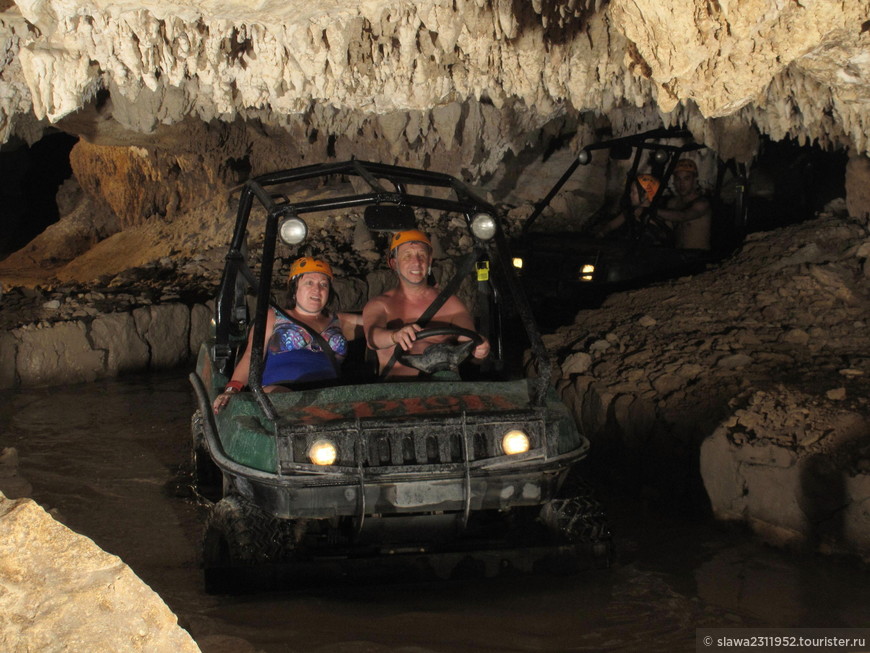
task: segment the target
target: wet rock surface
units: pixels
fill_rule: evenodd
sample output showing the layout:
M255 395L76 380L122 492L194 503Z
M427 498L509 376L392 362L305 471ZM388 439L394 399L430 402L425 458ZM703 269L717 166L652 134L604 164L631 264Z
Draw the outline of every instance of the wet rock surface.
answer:
M0 433L18 449L20 471L34 487L30 496L64 524L120 558L167 603L204 653L259 651L266 653L345 651L431 651L461 653L516 650L518 641L529 651L646 651L657 653L692 650L698 627L863 627L870 607L864 571L849 561L765 547L742 528L718 524L707 518L658 512L628 486L596 484L609 513L616 544L614 567L568 576L506 574L495 579L463 578L443 583L335 584L318 579L279 591L234 597L205 595L198 561L205 510L183 492L185 480L177 468L188 460L189 423L193 402L184 372L123 377L76 386L4 392L0 404ZM0 476L0 491L7 491Z
M103 551L90 539L68 529L29 498L9 499L0 491L0 643L0 648L8 652L85 650L96 652L141 651L173 653L194 652L200 650L188 633L178 626L177 619L160 597L135 575L133 571L117 557ZM5 449L0 459L0 474L5 476L14 462L10 462L13 451Z
M698 275L609 297L600 309L580 311L572 324L544 337L562 367L557 387L592 441L597 461L615 463L630 479L644 485L665 502L708 495L714 512L724 518L745 519L776 541L796 541L868 555L870 548L868 476L870 449L870 355L867 319L870 307L866 269L869 239L866 222L826 213L815 220L771 232L753 234L731 259Z

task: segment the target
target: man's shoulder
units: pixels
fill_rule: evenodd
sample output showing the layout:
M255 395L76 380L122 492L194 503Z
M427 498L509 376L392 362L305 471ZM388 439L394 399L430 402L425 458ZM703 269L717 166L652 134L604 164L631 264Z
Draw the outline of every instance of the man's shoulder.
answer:
M397 293L395 288L393 288L373 297L367 301L364 307L364 311L370 310L373 308L378 308L389 309L397 301L396 298Z
M712 212L712 202L710 196L706 193L702 192L693 200L689 203L689 207L702 212L708 213Z
M368 303L377 302L384 302L389 300L395 297L396 293L396 287L391 289L387 290L380 294L371 298Z

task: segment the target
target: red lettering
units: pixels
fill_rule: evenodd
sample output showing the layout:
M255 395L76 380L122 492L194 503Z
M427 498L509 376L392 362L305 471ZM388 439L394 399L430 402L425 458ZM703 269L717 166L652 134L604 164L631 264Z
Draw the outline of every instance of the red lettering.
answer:
M457 398L450 396L443 396L435 395L437 396L426 397L423 404L429 409L437 409L446 408L455 410L458 406L458 402Z
M488 396L495 408L504 409L516 409L520 407L503 397L499 395Z
M374 413L370 404L366 403L358 403L354 405L354 416L359 418L372 417Z
M485 403L482 396L476 395L463 395L462 398L466 410L483 410L485 407Z
M314 421L329 421L342 418L341 413L336 413L317 406L307 406L301 410L307 419L302 419L306 423L311 423Z
M417 414L426 412L426 407L424 406L422 398L418 397L411 398L407 398L402 401L406 414Z

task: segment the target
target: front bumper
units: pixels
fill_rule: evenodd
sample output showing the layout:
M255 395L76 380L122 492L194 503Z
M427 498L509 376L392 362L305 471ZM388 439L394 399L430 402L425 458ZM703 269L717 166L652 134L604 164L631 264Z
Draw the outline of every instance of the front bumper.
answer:
M341 465L325 468L293 461L301 459L293 450L295 437L279 433L276 443L279 459L276 473L240 464L227 455L218 437L206 394L197 377L194 384L204 419L205 441L212 459L225 475L225 493L235 492L281 519L327 519L337 517L353 517L359 523L372 516L453 513L465 524L474 511L503 511L514 507L542 505L554 497L567 470L587 454L588 442L582 438L580 446L566 453L554 455L543 425L539 424L533 435L533 448L527 453L514 456L493 455L492 447L480 442L482 426L476 423L467 424L464 417L438 418L441 429L427 454L426 448L405 453L409 458L402 459L403 441L422 439L415 429L432 431L434 424L418 419L404 429L386 428L383 423L372 429L334 429L336 438L344 437L342 449L353 449L349 442L356 442L356 452ZM422 465L421 456L436 457L437 462ZM465 446L454 446L458 433L464 433L459 439Z

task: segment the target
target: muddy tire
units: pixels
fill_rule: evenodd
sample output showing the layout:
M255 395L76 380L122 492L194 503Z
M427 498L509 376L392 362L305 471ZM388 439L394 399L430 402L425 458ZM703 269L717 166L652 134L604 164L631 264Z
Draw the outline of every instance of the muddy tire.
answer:
M560 492L560 497L549 502L541 510L540 519L557 538L574 546L580 555L591 555L595 568L606 568L610 566L613 551L612 536L603 504L595 496L590 485L575 475L571 475Z
M221 498L223 481L221 471L214 463L206 447L204 429L204 419L201 412L198 408L191 417L191 464L193 489L196 494L212 502L216 501Z
M288 522L269 516L251 503L236 495L230 495L215 503L207 520L203 540L202 560L206 591L210 593L232 591L240 571L252 570L259 566L277 563L287 560L292 553L292 525Z

